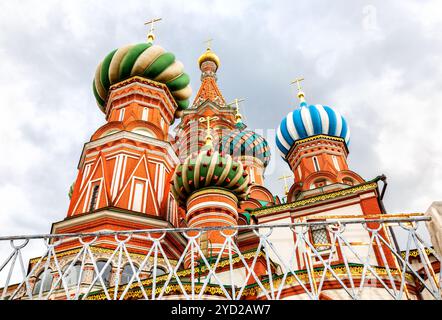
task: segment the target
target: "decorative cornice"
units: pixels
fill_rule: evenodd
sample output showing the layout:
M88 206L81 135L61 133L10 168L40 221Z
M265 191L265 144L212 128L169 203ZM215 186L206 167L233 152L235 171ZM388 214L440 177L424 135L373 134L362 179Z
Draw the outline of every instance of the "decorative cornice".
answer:
M116 92L119 90L116 90L124 87L133 83L140 83L158 88L164 90L167 96L169 101L173 106L177 107L177 104L171 93L169 89L165 84L137 76L135 76L130 78L123 81L117 83L113 85L109 88L109 92L113 91ZM111 94L109 94L109 99L111 96ZM105 102L109 104L110 101ZM108 105L106 108L107 109Z
M371 182L369 183L363 184L345 189L305 199L285 204L280 205L276 205L268 208L251 210L251 214L258 216L275 213L301 207L319 202L333 199L375 189L377 188L377 182Z
M292 286L298 284L298 279L307 285L310 280L309 272L305 270L294 271L298 278L291 274L286 277L284 286ZM391 276L396 276L400 281L402 275L401 270L393 268L389 268L389 272L385 267L372 266L377 275L382 276L388 276L390 271ZM251 297L255 297L260 294L262 290L258 284L255 283L246 287L242 294L241 298ZM134 290L129 290L124 297L125 300L134 299L144 299L143 292L139 288L139 283L133 286ZM219 285L208 285L205 289L204 294L216 296L226 296ZM165 296L175 294L183 295L181 286L177 284L170 284L164 291ZM348 267L352 276L361 277L364 271L363 265L353 265ZM339 275L347 276L348 272L345 266L339 265L330 267ZM106 295L101 292L87 296L87 300L106 300ZM313 271L313 277L319 281L322 277L324 272L324 268L318 268ZM273 280L273 288L278 288L283 280L284 276L276 276ZM201 283L194 283L194 293L199 294L203 286ZM262 280L262 286L267 290L272 290L268 280ZM412 274L406 272L405 277L408 282L414 283L414 279ZM332 282L335 278L331 272L327 270L325 277ZM187 293L192 291L192 284L182 284ZM158 296L164 288L161 286L157 286L155 292ZM144 289L148 296L152 294L152 288L150 287ZM226 292L230 292L230 285L225 285ZM366 275L371 275L370 271L366 269ZM118 298L121 296L122 290L119 290ZM109 294L113 293L110 288Z
M320 134L322 135L317 135L313 136L298 140L295 141L295 146L308 142L309 142L321 139L332 140L342 142L346 143L344 142L346 141L342 138L333 136L325 135L324 135Z
M95 148L104 145L110 142L125 139L131 140L163 148L166 150L169 156L174 162L176 165L180 162L176 154L171 145L169 141L164 141L154 138L127 131L119 131L119 132L106 136L90 142L85 143L83 149L78 166L78 169L80 169L85 158L87 150Z
M157 228L167 228L171 226L170 223L154 215L148 215L129 210L116 207L105 207L95 211L93 214L87 213L78 214L70 216L61 221L54 223L52 233L56 233L60 228L64 228L78 225L82 225L91 221L95 221L100 219L109 218L113 218L118 219L124 221L132 222L136 222L141 224L153 226Z
M205 187L203 188L195 191L188 197L187 202L188 203L195 199L195 198L206 195L222 195L226 196L230 198L235 202L238 203L238 198L233 192L228 189L220 187Z
M418 249L414 249L409 251L409 257L411 257L415 258L420 256L420 253ZM425 252L427 256L429 256L433 254L432 250L429 248L425 248ZM401 251L401 255L404 260L406 256L406 251Z
M104 254L112 255L112 253L116 250L94 246L90 246L91 252L95 254L103 253ZM71 256L78 253L81 249L82 248L75 248L77 249L72 249L59 252L56 252L57 259L67 256ZM129 252L129 256L132 258L138 258L142 260L146 257L142 254L133 253ZM36 263L37 261L41 259L41 257L38 257L30 259L30 264ZM170 259L168 259L170 263L176 264L178 260ZM160 257L157 258L159 263L163 263L164 259ZM42 258L42 262L46 261L48 257ZM155 259L152 256L151 260Z
M287 154L286 158L289 159L293 153L294 151L299 145L317 140L329 140L333 141L342 142L344 146L346 152L349 153L348 148L343 138L332 136L321 134L313 136L312 136L302 139L296 140L295 142Z

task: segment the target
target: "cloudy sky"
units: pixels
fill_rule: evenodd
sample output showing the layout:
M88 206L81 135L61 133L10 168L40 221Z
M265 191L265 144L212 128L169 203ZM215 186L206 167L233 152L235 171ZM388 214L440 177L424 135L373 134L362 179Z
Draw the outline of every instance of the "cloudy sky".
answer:
M297 105L295 89L289 82L300 75L306 78L303 84L308 103L331 105L346 117L352 132L349 161L350 167L368 180L382 173L387 175L389 184L384 204L389 212L423 212L433 201L442 199L442 120L442 5L436 1L300 1L120 1L48 1L21 1L0 2L0 100L1 115L0 136L0 235L48 233L51 223L64 219L68 206L68 188L76 176L76 169L83 145L95 130L104 123L104 116L97 108L92 94L91 85L96 65L112 49L130 43L145 41L146 34L145 21L154 17L163 17L157 28L157 43L174 53L184 64L191 77L194 93L199 88L199 71L196 60L205 48L202 41L213 37L213 48L221 59L219 85L226 99L245 98L243 112L250 128L262 130L274 149L274 131L283 117ZM275 193L282 194L284 190L277 178L290 171L274 150L266 179L267 186Z

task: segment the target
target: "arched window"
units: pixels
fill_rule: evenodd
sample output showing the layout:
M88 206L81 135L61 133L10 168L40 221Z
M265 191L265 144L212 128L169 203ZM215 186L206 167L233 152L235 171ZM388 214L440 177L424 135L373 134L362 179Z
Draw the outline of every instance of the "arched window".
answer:
M340 171L340 168L337 157L334 155L332 155L332 160L335 167L337 171Z
M157 266L156 271L156 277L159 277L165 274L166 274L166 270L162 267ZM154 274L154 270L152 267L151 271L151 275L153 278Z
M41 292L46 292L50 290L52 285L53 279L52 270L48 268L45 273L43 270L37 277L34 285L33 294L39 294L41 287L43 287Z
M64 274L64 278L67 286L73 286L78 284L80 276L81 266L81 262L76 262L74 266L73 266ZM67 266L66 267L66 271L68 267L69 269L70 264L69 262Z
M313 160L314 168L316 172L320 171L320 169L317 157L313 157Z
M112 129L108 131L103 134L102 135L101 137L109 136L110 135L116 133L120 131L119 129Z
M343 178L342 182L343 180L343 184L344 183L351 186L355 185L355 183L353 179L349 177L345 177L347 178Z
M92 190L92 194L90 202L89 212L91 212L95 210L97 205L97 201L99 192L100 185L98 184L97 184L93 186Z
M121 276L121 280L120 282L121 284L125 284L129 283L132 278L134 274L134 271L130 264L128 262L123 268ZM134 264L135 271L137 271L138 267L138 266Z
M148 119L148 111L149 111L147 107L144 107L142 113L142 119L143 121L147 121Z
M101 260L96 262L99 273L101 273L101 277L106 287L108 287L110 283L111 272L112 270L112 266L110 263L103 272L101 272L105 266L107 262L108 261L106 261ZM98 277L97 279L94 284L94 285L98 285L101 286L101 282ZM94 269L94 274L93 278L94 280L97 275L96 273Z
M154 138L156 137L151 131L146 129L147 128L136 128L132 130L132 132L149 137L153 137Z
M119 120L120 122L124 120L125 110L123 107L120 111L119 118Z

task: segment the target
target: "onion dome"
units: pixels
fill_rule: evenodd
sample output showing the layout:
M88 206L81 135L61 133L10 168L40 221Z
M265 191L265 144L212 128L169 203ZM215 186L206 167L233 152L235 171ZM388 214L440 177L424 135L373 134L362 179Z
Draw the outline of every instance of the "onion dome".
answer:
M283 119L278 128L276 138L276 144L283 158L285 159L291 148L297 140L303 139L308 137L322 134L332 136L343 138L348 146L349 145L350 137L350 130L346 121L337 111L327 106L319 105L307 105L305 101L301 100L301 104L299 108L291 112Z
M234 158L242 156L251 156L259 159L263 164L265 168L270 160L270 148L266 140L262 136L258 134L253 131L247 130L233 130L231 134L222 137L222 142L220 146L221 151L230 155L234 157Z
M93 91L99 107L104 113L105 104L108 94L110 86L134 76L138 76L162 83L168 87L178 106L178 110L186 109L189 105L189 101L192 91L190 85L190 78L184 71L184 66L180 61L176 60L174 54L165 51L162 47L148 43L142 43L125 46L110 52L98 66L96 70L95 78L93 82Z
M189 196L194 192L207 187L217 187L226 189L234 193L240 199L246 199L249 183L249 177L243 166L240 162L234 161L230 155L222 155L218 152L213 150L212 145L205 145L199 153L195 153L186 158L183 164L176 167L171 183L172 185L172 192L181 205L184 205Z
M198 64L200 68L203 63L207 61L211 61L215 63L216 64L216 68L215 73L218 68L219 68L220 64L220 60L218 56L208 47L204 53L200 56L198 60Z

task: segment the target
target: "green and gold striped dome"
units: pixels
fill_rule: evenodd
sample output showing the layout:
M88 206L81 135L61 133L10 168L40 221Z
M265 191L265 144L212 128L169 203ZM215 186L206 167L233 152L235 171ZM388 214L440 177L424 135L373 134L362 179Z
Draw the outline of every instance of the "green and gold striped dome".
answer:
M189 106L189 101L192 91L190 85L190 78L184 71L184 66L180 61L176 60L174 54L165 51L162 47L148 43L139 43L141 44L128 45L114 50L107 55L102 62L98 65L93 83L93 91L99 107L104 113L105 105L110 86L114 84L135 76L142 77L165 84L169 89L177 104L179 109L185 109Z
M212 147L206 145L201 151L190 156L181 164L176 168L173 177L171 190L178 202L183 206L191 194L196 191L208 187L217 187L226 189L234 193L240 199L245 199L249 188L249 177L243 166L240 162L234 161L230 155L223 156L218 152L213 150Z

